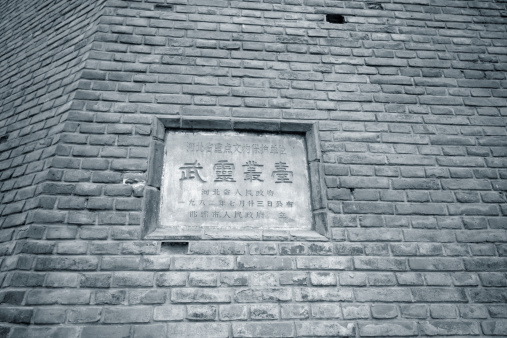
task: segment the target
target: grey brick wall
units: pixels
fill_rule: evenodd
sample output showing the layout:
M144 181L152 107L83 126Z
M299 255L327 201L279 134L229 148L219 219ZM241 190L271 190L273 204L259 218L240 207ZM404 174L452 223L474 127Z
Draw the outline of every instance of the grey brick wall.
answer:
M8 337L256 337L507 336L507 78L507 3L498 1L388 0L375 2L303 0L226 1L177 0L113 1L80 1L0 2L0 233L1 273L0 335ZM145 200L156 141L163 140L165 127L223 126L244 123L317 122L330 223L330 238L277 234L210 234L203 239L180 238L189 246L142 238ZM344 24L326 23L326 14L343 14Z

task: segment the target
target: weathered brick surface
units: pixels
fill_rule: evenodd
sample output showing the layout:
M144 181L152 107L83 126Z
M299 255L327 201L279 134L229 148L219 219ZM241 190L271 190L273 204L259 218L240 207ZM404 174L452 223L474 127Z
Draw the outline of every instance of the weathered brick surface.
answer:
M499 1L398 0L374 1L269 0L245 1L154 0L64 1L0 2L0 285L0 337L340 337L507 336L507 128L507 75L506 3ZM154 155L167 127L238 129L276 130L284 122L295 125L301 121L316 123L320 151L313 154L312 173L323 172L313 205L329 212L330 239L306 233L209 231L204 235L182 234L179 246L142 238L147 186L158 187ZM344 24L326 23L326 14L343 14Z

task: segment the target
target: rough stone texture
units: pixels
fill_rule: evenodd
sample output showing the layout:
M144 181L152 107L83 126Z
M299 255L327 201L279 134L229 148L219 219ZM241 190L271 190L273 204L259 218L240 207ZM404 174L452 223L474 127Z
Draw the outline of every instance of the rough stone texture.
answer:
M507 72L506 3L501 1L400 0L368 1L275 0L253 1L148 0L140 1L21 1L0 1L0 304L0 337L28 337L250 337L507 336L507 129ZM275 231L259 233L211 232L197 240L193 232L177 234L180 244L143 238L143 222L148 191L156 191L153 157L164 137L164 128L294 130L300 121L316 123L320 147L311 171L324 175L315 204L328 211L329 237ZM326 14L342 14L344 24L326 23Z

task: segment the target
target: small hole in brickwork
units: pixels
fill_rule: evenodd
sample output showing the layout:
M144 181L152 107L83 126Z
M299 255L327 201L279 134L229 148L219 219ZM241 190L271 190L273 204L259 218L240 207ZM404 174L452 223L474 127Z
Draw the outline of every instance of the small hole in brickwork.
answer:
M188 247L189 243L187 242L162 242L161 245L161 253L164 254L186 254L188 250Z
M173 6L172 5L158 4L156 5L155 6L155 10L162 11L171 11L173 10Z
M345 18L343 15L337 14L327 14L326 17L326 21L330 23L339 24L341 24L345 23Z
M8 135L4 135L0 137L0 144L3 143L7 142L8 138Z
M382 10L383 8L383 7L381 3L373 2L369 2L371 3L367 3L367 8L370 9Z

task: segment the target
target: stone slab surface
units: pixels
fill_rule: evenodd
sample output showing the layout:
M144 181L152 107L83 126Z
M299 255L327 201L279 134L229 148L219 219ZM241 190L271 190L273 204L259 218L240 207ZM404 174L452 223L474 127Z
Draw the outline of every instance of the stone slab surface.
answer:
M294 229L309 230L312 224L306 150L303 136L288 134L265 134L229 132L181 131L168 131L166 138L161 193L160 223L162 227L202 227L276 229Z

